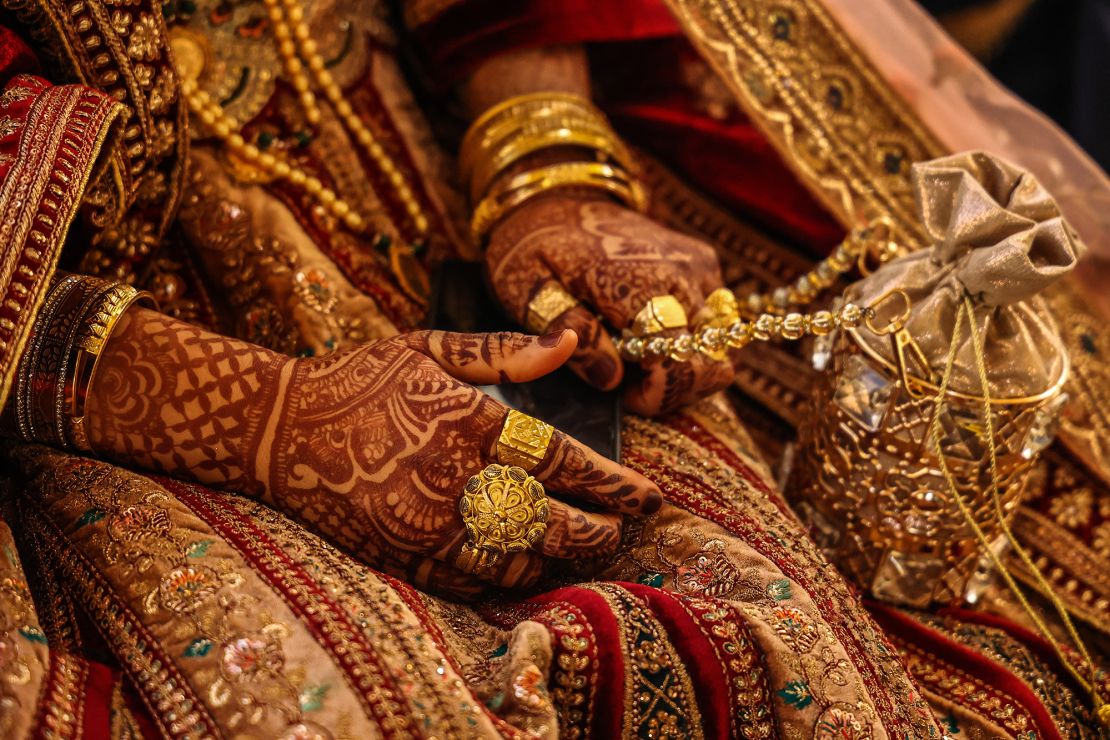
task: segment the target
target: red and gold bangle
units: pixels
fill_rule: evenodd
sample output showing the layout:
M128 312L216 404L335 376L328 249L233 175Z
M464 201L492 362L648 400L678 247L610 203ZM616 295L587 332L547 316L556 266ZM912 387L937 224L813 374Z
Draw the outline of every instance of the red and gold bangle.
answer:
M134 302L142 300L153 306L153 297L132 287L91 277L59 274L36 319L28 347L21 361L14 395L18 433L25 440L91 452L84 423L84 404L95 373L97 360L119 319Z

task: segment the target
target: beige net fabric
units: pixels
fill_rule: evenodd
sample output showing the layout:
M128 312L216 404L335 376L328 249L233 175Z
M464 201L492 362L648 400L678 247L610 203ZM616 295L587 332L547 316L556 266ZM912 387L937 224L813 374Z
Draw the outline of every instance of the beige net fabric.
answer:
M1059 127L1000 85L912 0L888 0L879 3L854 0L824 0L824 5L932 131L952 151L988 149L1031 171L1054 196L1063 212L1096 255L1110 260L1110 179Z
M970 152L914 165L912 179L924 228L934 245L890 263L852 287L848 298L864 306L880 304L876 327L904 309L905 301L881 298L903 290L911 303L905 327L921 348L935 376L943 372L958 311L965 295L971 298L976 325L982 337L993 397L1017 398L1039 394L1054 386L1065 372L1066 354L1056 328L1027 302L1072 269L1085 248L1044 186L1031 173L987 153ZM978 395L981 391L972 339L967 329L963 330L950 384L953 390ZM893 361L889 338L862 330L857 336L879 354Z

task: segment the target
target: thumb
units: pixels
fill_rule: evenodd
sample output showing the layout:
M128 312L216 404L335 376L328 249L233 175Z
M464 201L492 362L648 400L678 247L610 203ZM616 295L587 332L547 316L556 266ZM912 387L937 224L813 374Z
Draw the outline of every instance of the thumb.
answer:
M449 374L462 381L475 384L517 383L530 381L552 372L563 364L573 353L578 339L572 330L559 330L540 337L510 332L471 334L436 331L420 331L402 335L397 340L433 359Z

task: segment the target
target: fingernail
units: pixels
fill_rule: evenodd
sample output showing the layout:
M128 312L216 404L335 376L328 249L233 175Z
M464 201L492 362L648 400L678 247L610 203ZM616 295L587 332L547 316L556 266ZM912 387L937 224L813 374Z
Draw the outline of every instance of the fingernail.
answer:
M608 355L602 355L587 366L586 371L587 377L592 385L603 388L608 387L616 373L616 364Z
M538 344L547 348L553 347L559 344L566 331L565 329L549 333L542 336L538 339Z
M664 501L661 493L657 491L652 491L646 498L642 507L641 510L644 515L650 515L656 513L661 507Z

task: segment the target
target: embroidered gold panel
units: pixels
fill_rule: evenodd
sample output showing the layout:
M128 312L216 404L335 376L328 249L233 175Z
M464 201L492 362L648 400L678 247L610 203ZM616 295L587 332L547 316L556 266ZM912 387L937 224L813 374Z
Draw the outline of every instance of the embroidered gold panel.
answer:
M735 95L743 108L799 177L846 227L884 214L894 221L900 241L912 247L924 244L908 176L912 163L937 157L947 152L815 0L667 0L696 48L716 70Z

